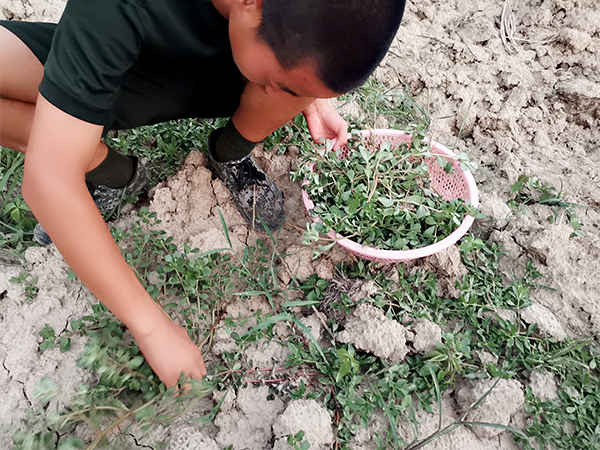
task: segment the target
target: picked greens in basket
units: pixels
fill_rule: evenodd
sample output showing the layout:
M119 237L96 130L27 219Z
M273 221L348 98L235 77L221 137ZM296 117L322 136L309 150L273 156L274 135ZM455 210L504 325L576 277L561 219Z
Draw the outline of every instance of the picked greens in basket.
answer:
M435 154L422 141L423 136L414 136L412 142L393 146L388 140L377 146L372 139L354 135L345 148L335 151L325 148L305 149L299 169L291 175L294 180L304 180L304 188L314 204L311 214L321 220L310 225L305 242L310 243L333 230L342 236L366 246L384 250L405 250L421 248L442 240L460 226L466 214L477 218L483 216L467 200L459 199L445 200L431 184L428 164L439 164L447 173L453 170L452 160ZM464 155L459 155L462 170L471 165Z

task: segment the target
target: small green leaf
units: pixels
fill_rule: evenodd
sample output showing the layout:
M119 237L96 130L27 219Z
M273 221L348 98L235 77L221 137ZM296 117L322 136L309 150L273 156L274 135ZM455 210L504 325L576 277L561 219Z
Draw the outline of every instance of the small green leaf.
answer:
M42 352L53 348L54 346L54 342L46 341L45 341L41 343L39 348Z
M417 220L427 216L428 214L428 210L422 205L420 205L417 210L416 216L415 217Z
M520 175L517 182L513 184L510 190L511 193L515 193L521 191L523 187L524 183L528 182L528 177L524 175Z
M127 362L126 366L132 369L137 369L142 365L144 361L144 357L142 356L137 356L133 358L128 362Z
M58 446L57 450L72 450L81 449L85 447L85 446L84 442L80 439L76 437L70 436L72 437L67 438L67 440L63 442Z
M72 320L70 324L70 327L72 331L76 331L83 327L84 323L83 324L83 320L77 319L73 320Z
M449 174L451 174L453 171L453 164L451 160L450 160L448 161L447 161L444 167L445 172Z
M394 201L386 197L380 196L379 195L378 200L383 206L387 207L391 207L394 205Z
M280 305L284 308L289 308L301 306L307 306L318 305L320 301L312 300L299 300L297 301L291 301L283 303Z
M445 169L447 162L447 160L441 156L438 155L436 158L436 161L437 163L440 167Z
M34 398L39 401L43 406L47 405L52 398L56 396L59 392L58 386L48 377L44 377L39 381L35 384L34 388L33 393Z
M65 352L71 349L71 339L68 337L62 336L59 338L60 350L61 352Z
M40 336L47 339L51 339L55 338L55 332L53 328L48 324L46 324L43 329L39 332Z
M139 411L135 414L136 420L141 421L149 419L153 417L155 413L155 407L151 405Z

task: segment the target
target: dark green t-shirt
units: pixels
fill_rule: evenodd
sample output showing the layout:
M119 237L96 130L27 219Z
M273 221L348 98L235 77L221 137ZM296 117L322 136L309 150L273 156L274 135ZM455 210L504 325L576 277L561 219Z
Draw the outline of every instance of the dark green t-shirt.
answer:
M123 75L136 66L145 67L143 63L150 60L155 63L169 65L170 61L184 62L230 54L231 50L228 35L228 21L217 12L210 0L69 0L55 33L40 87L41 94L51 103L67 113L87 122L101 125L105 124L110 110L119 94Z

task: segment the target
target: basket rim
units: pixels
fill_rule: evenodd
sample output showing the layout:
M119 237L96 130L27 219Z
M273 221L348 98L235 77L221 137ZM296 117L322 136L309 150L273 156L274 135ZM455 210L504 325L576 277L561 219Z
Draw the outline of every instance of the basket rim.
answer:
M354 254L372 260L401 262L424 257L437 253L451 246L465 235L474 222L474 216L466 215L459 227L443 239L435 243L420 248L407 250L387 250L366 246L340 235L332 229L327 236L336 240L337 244ZM458 169L466 184L467 195L465 199L470 201L473 207L477 207L479 203L478 192L473 175L469 172ZM392 136L409 143L412 139L412 135L403 131L386 129L375 129L371 130L361 130L361 135L366 138L372 134L384 136ZM430 145L433 152L441 155L454 157L455 153L439 143L429 138L422 140ZM314 209L314 204L303 187L302 196L305 207L308 212ZM313 217L313 222L321 221L319 217ZM305 186L310 183L305 179L301 186ZM353 136L349 132L348 139Z

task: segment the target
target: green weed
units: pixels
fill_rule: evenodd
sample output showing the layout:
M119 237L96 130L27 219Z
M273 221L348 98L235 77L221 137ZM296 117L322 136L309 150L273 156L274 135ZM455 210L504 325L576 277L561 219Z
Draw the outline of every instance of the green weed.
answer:
M566 201L563 197L562 188L558 190L554 187L542 182L538 179L529 177L525 175L520 175L517 181L511 188L511 193L515 196L507 203L514 211L519 212L527 205L535 203L548 206L552 211L552 215L548 216L549 223L555 223L558 219L561 213L565 215L569 223L574 230L570 237L580 236L584 235L583 224L576 213L575 208L582 208L587 209L587 206Z
M421 143L423 136L421 130L415 136L411 145L392 146L391 142L385 142L375 151L370 151L370 140L358 137L350 140L346 149L333 152L326 148L314 151L306 147L302 157L300 169L293 174L293 179L309 181L305 188L314 204L312 214L321 220L310 224L304 240L308 243L316 242L333 229L341 235L362 244L381 249L400 250L419 248L435 243L452 233L462 222L465 215L482 216L469 202L459 199L445 200L430 183L429 165L438 163L447 170L452 171L452 161L432 154L430 148Z
M578 449L597 448L597 406L600 399L598 354L590 342L568 341L560 344L539 334L536 325L526 325L517 318L519 310L531 304L529 296L533 290L543 288L538 282L540 275L532 265L528 266L525 277L506 284L499 276L498 261L501 251L497 245L487 243L468 235L460 246L468 272L461 281L461 293L458 299L439 298L437 294L435 275L418 269L407 272L400 264L398 281L390 281L389 272L381 273L375 268L376 264L360 262L345 269L345 276L362 277L368 274L380 287L379 293L369 301L383 309L387 316L403 322L406 316L427 318L449 329L435 350L425 355L410 355L404 362L391 365L376 357L357 351L348 345L339 345L332 341L333 348L324 348L325 360L321 357L311 343L297 337L288 342L290 366L314 366L321 374L318 385L312 387L336 418L338 448L347 448L359 427L369 427L375 409L381 410L389 424L387 432L376 437L380 448L417 449L458 427L476 425L465 420L466 413L448 426L417 442L404 442L395 430L402 417L410 421L414 410L423 409L432 412L442 393L452 388L458 379L514 378L525 382L533 370L549 370L556 375L560 398L553 402L541 402L528 392L526 396L527 410L535 412L536 421L525 430L517 430L497 424L486 424L508 430L528 449L538 448L537 444L553 446L560 449ZM306 292L323 299L326 291L318 286L318 280L313 278L304 287ZM484 365L475 356L476 351L483 351L496 356L498 363ZM511 309L517 312L516 321L502 319L495 313L502 309ZM337 333L337 324L330 322L330 333Z
M225 125L225 119L202 120L198 119L181 119L173 121L123 131L112 132L105 138L108 145L109 145L125 154L131 154L139 157L146 163L149 173L150 185L153 186L173 175L182 167L191 150L208 151L207 140L212 130Z
M305 118L301 113L292 120L275 131L263 141L264 150L269 151L276 150L277 154L285 154L290 146L297 146L300 142L304 142L310 140Z
M27 205L22 198L20 193L23 171L24 154L19 153L4 147L0 147L0 261L5 260L9 262L13 262L20 259L20 254L30 245L34 226L36 222Z
M307 450L310 448L310 444L308 441L304 441L304 437L305 433L304 431L300 431L294 435L289 435L287 438L287 443L292 449L297 450Z
M373 128L383 119L386 123L386 128L410 131L419 124L423 124L426 129L429 125L429 117L426 111L414 101L406 88L399 86L389 88L372 76L362 87L340 97L339 100L343 102L341 107L350 102L356 102L360 108L359 117L355 120L348 118L351 127L360 129Z
M71 346L71 339L67 336L63 336L57 337L54 329L50 325L46 324L42 330L39 333L43 340L39 347L40 351L44 351L55 347L55 344L58 343L60 347L60 351L63 352L70 350Z
M59 392L57 385L47 377L37 384L34 393L39 407L30 411L27 420L27 431L16 431L13 437L15 449L40 450L52 447L61 449L76 448L93 449L100 445L106 445L111 434L116 429L125 430L134 423L138 423L142 431L148 431L152 426L168 424L192 409L197 400L211 392L215 383L207 378L199 382L182 378L179 385L192 382L192 391L184 396L177 388L165 389L147 364L134 343L124 344L124 327L101 304L93 305L93 313L71 323L69 335L87 336L88 341L77 365L96 372L98 381L91 385L82 385L75 396L65 408L54 404L48 408L49 403ZM96 438L87 444L70 434L78 424L85 424L94 431ZM39 334L45 339L41 346L42 350L53 346L56 339L54 330L47 326ZM70 337L61 336L61 351L69 351Z
M25 271L21 271L18 276L10 278L11 283L22 284L25 297L28 301L33 300L37 294L39 290L37 287L37 278L31 276L31 274Z

